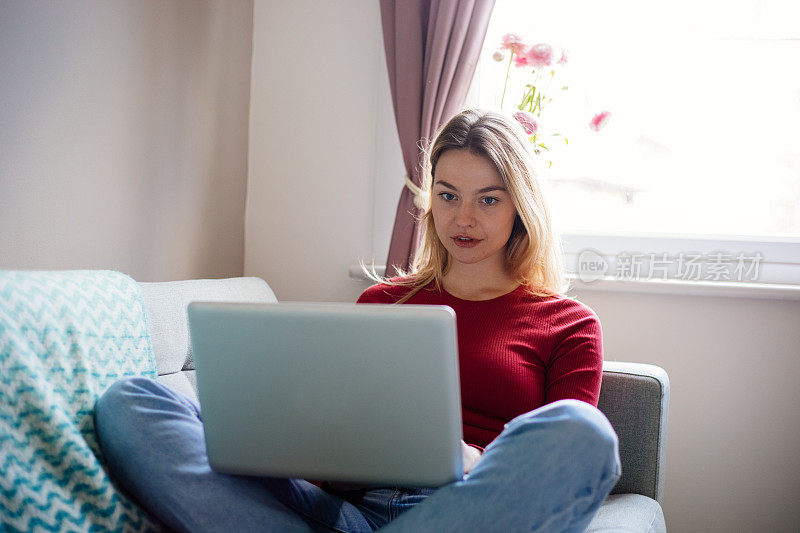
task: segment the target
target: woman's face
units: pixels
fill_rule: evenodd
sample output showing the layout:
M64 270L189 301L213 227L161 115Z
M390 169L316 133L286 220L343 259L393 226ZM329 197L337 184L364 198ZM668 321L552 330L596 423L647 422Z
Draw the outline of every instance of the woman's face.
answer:
M447 250L452 266L474 265L498 270L498 274L505 271L505 247L511 234L517 212L510 194L506 189L501 176L489 159L465 149L445 151L440 157L435 169L435 178L432 190L432 213L437 235Z

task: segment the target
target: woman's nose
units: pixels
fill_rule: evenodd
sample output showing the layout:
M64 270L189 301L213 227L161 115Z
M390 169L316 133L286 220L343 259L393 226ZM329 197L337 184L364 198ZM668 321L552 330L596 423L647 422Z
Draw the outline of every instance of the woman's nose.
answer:
M474 211L475 207L469 203L465 202L460 205L456 214L455 223L460 226L471 227L475 225L475 220Z

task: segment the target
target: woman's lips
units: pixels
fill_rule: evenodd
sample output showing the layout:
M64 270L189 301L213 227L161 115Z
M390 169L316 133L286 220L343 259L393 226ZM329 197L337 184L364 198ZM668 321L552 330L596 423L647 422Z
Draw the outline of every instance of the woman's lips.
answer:
M462 239L458 237L452 237L452 239L457 246L465 248L471 248L478 245L481 239L474 239L474 238L466 240L467 239Z

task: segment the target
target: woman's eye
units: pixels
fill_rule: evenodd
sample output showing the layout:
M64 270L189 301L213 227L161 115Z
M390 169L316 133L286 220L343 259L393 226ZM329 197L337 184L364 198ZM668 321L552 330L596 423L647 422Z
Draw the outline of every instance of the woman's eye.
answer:
M480 200L486 205L493 205L499 201L499 199L494 197L485 197Z
M439 197L446 201L450 201L455 199L455 195L451 193L447 192L443 192L438 194Z

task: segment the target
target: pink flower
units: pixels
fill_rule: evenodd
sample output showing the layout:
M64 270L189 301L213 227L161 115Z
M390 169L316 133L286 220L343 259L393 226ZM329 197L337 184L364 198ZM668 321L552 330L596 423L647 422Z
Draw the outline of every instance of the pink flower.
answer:
M518 54L522 53L525 45L521 37L516 34L512 33L507 33L501 37L502 40L501 49L507 49L512 51L513 53Z
M522 126L527 135L534 135L538 130L538 124L535 119L533 115L527 111L520 110L512 114L512 117L519 122Z
M607 111L604 111L595 115L590 122L590 128L594 131L599 131L606 126L610 119L611 113Z
M526 56L524 55L516 55L514 58L514 63L516 67L524 67L529 65L528 60Z
M536 69L551 64L553 57L553 51L552 46L542 43L531 46L525 54L529 64L533 65Z
M566 50L562 49L562 53L561 57L558 61L557 63L561 65L564 65L568 63L568 58Z

